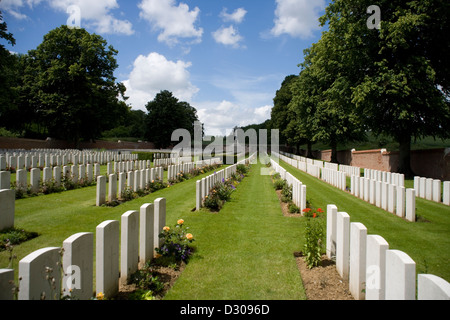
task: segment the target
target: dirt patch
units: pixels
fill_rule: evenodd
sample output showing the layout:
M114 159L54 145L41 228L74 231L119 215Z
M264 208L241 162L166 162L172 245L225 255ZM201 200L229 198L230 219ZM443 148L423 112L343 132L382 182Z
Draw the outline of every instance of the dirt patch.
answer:
M159 294L154 297L157 300L161 300L171 288L172 288L176 281L184 270L187 264L183 263L179 263L176 268L171 267L159 266L153 266L152 271L164 285L164 289ZM116 300L130 300L130 298L138 289L136 284L122 284L119 289L119 292L115 299Z
M281 196L282 190L276 190L276 193L278 197L283 215L283 216L288 217L299 217L303 216L299 213L290 213L289 210L289 204L285 202L282 201L282 194Z
M306 294L308 300L354 300L354 299L349 290L348 282L343 280L338 273L334 262L325 256L322 256L322 265L311 269L308 268L305 262L301 252L295 252L294 255L299 270L302 278Z

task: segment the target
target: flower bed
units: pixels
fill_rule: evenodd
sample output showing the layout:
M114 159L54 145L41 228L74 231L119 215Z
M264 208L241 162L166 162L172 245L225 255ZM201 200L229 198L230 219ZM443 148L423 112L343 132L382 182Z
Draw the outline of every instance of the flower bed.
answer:
M231 195L236 189L239 184L245 177L248 173L250 169L250 165L239 164L236 169L236 173L231 174L229 178L225 179L215 184L211 189L209 193L205 198L203 202L203 206L212 212L219 212L222 208L225 203L231 199Z
M155 258L150 261L141 269L132 275L130 282L127 286L122 287L117 299L122 300L157 300L162 299L167 292L173 285L184 269L194 251L191 243L196 240L191 233L187 232L190 227L185 227L184 220L180 218L174 227L165 226L159 236L164 242L160 247L155 249L156 253Z

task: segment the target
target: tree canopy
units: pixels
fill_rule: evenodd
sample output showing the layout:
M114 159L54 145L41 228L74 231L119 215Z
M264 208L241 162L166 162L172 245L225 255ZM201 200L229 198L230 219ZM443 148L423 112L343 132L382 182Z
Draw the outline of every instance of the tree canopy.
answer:
M27 67L25 69L23 89L27 91L32 108L36 110L37 119L44 122L50 136L77 142L81 139L95 139L105 130L114 127L122 114L126 113L128 106L118 98L125 95L125 87L115 81L114 72L117 67L116 56L117 52L112 46L108 46L103 38L80 28L70 28L65 25L51 31L44 36L44 41L34 50L29 51Z
M146 138L154 143L157 148L165 148L174 143L171 140L172 133L177 129L187 129L193 138L194 132L194 122L198 120L197 111L188 103L183 101L179 101L170 91L164 90L157 94L153 100L147 103L146 107L148 111L147 120L147 125Z
M428 136L442 139L450 137L449 77L450 29L449 17L450 3L445 0L404 1L398 0L378 0L381 22L378 28L369 28L367 23L370 16L367 9L373 4L367 0L333 0L320 20L321 25L327 27L319 41L306 50L301 72L296 80L290 85L292 96L289 108L293 113L286 112L282 120L273 117L272 122L276 124L285 121L292 130L288 130L291 143L304 139L315 142L320 141L329 144L333 151L332 161L336 162L336 143L362 139L367 131L380 135L390 136L399 142L400 158L398 171L411 176L410 159L411 140Z

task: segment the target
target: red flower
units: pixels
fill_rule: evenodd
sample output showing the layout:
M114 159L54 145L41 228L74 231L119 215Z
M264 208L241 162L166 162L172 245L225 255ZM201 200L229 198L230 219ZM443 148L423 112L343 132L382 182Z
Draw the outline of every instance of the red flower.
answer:
M320 213L323 213L323 210L320 208L319 207L317 211Z
M316 218L317 215L315 214L317 213L313 213L313 218Z
M301 211L305 212L309 212L312 210L310 208L306 208Z

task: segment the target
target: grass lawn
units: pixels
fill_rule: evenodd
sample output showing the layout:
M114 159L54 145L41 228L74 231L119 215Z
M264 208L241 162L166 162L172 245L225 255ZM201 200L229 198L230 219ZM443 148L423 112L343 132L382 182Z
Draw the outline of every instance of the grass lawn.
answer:
M260 176L260 163L252 166L249 176L244 179L233 194L231 201L226 203L220 213L211 213L203 208L200 212L190 213L185 220L196 239L195 245L197 250L181 276L167 295L165 299L223 300L268 300L277 299L281 300L306 299L300 275L293 255L294 251L300 250L303 242L304 218L287 218L282 215L278 198L272 186L270 176Z
M175 223L178 216L190 211L195 205L195 178L165 189L159 190L145 197L133 200L116 207L95 207L96 186L83 188L47 195L16 200L15 215L15 227L40 233L39 237L23 243L14 247L14 253L18 258L13 265L17 275L18 261L35 250L52 246L60 247L65 239L78 232L95 232L96 226L106 220L120 220L121 215L130 210L138 210L144 203L152 203L156 198L163 197L167 198L167 223ZM4 250L0 255L0 268L6 268L8 264L8 254ZM196 178L204 177L211 173L207 173Z
M260 165L254 165L250 174L241 184L233 195L232 201L228 202L219 214L210 213L205 210L198 212L191 211L195 206L195 182L210 173L186 181L156 192L148 196L125 203L117 207L95 207L96 186L48 195L16 200L15 227L37 232L40 236L15 247L14 252L17 256L14 266L17 280L18 261L35 250L51 246L59 247L66 238L78 232L94 232L97 225L106 220L120 220L121 215L129 210L138 210L142 204L153 202L156 198L165 197L167 201L167 225L174 225L179 218L183 218L196 239L194 243L197 251L173 289L169 293L166 299L305 299L301 278L292 253L301 249L303 221L299 219L286 218L282 216L279 203L269 177L259 175ZM8 267L8 253L0 252L0 268Z
M422 199L416 198L416 214L426 221L411 223L364 201L346 192L340 190L289 165L280 160L280 165L286 169L301 181L307 185L307 198L314 207L325 207L329 204L335 204L339 211L348 212L351 222L361 222L368 228L368 234L377 234L385 238L391 249L401 250L408 254L416 263L416 272L433 274L441 277L450 282L450 207Z

